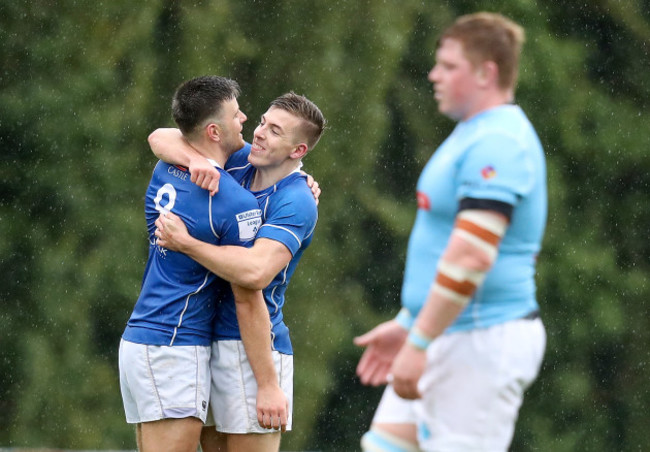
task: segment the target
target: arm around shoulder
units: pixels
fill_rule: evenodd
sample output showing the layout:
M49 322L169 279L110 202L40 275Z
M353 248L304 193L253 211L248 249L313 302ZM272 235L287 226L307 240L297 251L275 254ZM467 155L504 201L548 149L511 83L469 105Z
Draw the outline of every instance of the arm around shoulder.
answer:
M185 146L191 148L185 140L180 130L175 128L158 128L149 135L147 140L152 151L159 159L171 164L177 164L189 167L191 157L191 153L186 151Z
M191 176L191 181L204 189L209 190L212 196L218 191L220 176L218 170L185 139L181 131L175 128L158 128L148 136L148 142L153 152L159 159L171 164L182 165L189 169Z
M292 257L290 250L283 244L275 240L264 238L259 238L255 242L252 248L242 248L239 250L235 247L227 247L226 252L233 251L231 256L234 260L231 264L230 272L232 277L237 279L236 283L251 289L264 289L272 282L274 277L284 268L288 265ZM239 258L234 255L236 251L241 251Z

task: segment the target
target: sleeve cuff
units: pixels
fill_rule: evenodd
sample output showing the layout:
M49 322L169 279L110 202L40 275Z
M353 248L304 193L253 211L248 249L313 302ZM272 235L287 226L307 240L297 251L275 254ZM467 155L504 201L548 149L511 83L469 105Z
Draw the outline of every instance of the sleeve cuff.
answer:
M394 319L403 329L409 331L413 325L415 320L408 309L404 307L402 308Z

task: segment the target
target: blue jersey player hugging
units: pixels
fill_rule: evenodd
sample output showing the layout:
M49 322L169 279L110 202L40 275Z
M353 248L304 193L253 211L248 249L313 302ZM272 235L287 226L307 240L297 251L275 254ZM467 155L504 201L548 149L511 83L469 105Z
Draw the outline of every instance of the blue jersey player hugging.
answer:
M229 156L244 145L241 133L246 116L240 111L237 100L239 88L236 82L222 77L206 76L187 81L177 89L172 102L172 113L185 139L221 176L221 191L213 196L193 183L187 168L158 161L146 194L145 209L149 238L149 253L140 294L122 337L119 352L120 382L127 422L136 424L136 439L139 450L179 451L196 450L208 411L211 379L210 360L214 323L221 304L234 304L242 326L243 340L263 351L270 347L269 316L260 291L232 285L185 255L169 249L158 242L155 236L155 223L159 215L177 215L185 221L192 233L209 243L239 247L251 246L261 223L261 211L255 198L222 169ZM266 404L266 410L286 412L286 401L275 374L275 369L270 352L256 354L255 364L260 374L264 376L276 405Z
M226 168L235 179L255 196L262 212L263 223L251 248L211 245L188 231L179 216L169 215L157 220L159 243L188 255L226 280L254 289L262 289L271 322L271 348L281 386L288 400L288 413L286 417L266 418L258 410L256 421L253 406L263 388L261 378L254 379L255 370L250 358L242 360L244 348L241 339L242 322L237 317L232 303L220 304L215 325L212 359L212 383L211 404L216 427L204 429L204 437L211 444L226 444L229 450L243 450L244 444L256 444L254 450L279 450L281 431L291 430L292 418L291 408L293 392L293 353L288 329L283 320L284 294L299 260L312 239L317 219L316 203L304 175L300 172L301 160L317 143L324 129L325 119L317 106L303 96L288 92L274 100L255 129L252 143L244 147L229 159ZM177 129L159 129L150 136L150 144L159 157L195 168L205 161L183 142ZM276 430L269 433L268 426ZM245 401L239 394L245 394Z

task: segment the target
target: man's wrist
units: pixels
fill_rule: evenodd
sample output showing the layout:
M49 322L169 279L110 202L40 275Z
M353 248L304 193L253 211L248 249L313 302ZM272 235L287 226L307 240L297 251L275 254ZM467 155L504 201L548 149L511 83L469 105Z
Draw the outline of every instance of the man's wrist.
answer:
M191 257L198 255L194 251L201 246L202 242L188 234L187 236L178 238L177 243L178 252L185 254Z
M270 390L281 389L281 388L278 381L277 380L277 375L273 376L275 377L262 378L262 384L258 383L258 390Z
M407 339L407 343L408 343L415 348L422 351L425 351L433 340L433 338L423 333L416 325L410 329Z

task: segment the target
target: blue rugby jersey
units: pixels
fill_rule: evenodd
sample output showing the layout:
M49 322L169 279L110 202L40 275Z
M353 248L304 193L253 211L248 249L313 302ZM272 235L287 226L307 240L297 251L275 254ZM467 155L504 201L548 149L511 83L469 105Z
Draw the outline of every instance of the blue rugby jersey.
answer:
M256 197L262 212L262 225L256 238L266 238L278 241L286 246L292 254L292 258L288 265L276 276L267 288L263 290L265 301L269 310L272 326L273 349L285 354L293 354L288 328L283 320L282 308L285 302L285 292L297 265L304 251L311 243L318 216L317 207L310 188L306 185L306 177L296 171L265 190L251 193ZM218 316L215 325L215 340L240 339L239 329L235 313L234 303L224 303L218 307ZM228 172L246 188L250 187L256 169L247 161L250 150L250 143L231 156L226 165Z
M451 332L486 327L519 318L538 308L534 276L537 253L540 249L547 216L547 196L545 159L541 145L533 127L521 109L514 105L504 105L483 112L458 124L452 133L439 147L424 168L417 185L418 211L409 241L402 291L402 303L415 317L426 300L435 277L438 261L446 247L453 228L461 199L470 198L501 201L514 207L510 224L499 247L499 253L494 265L468 305L446 332Z
M213 244L251 246L261 223L261 213L256 199L221 168L220 190L214 197L190 181L190 175L186 168L171 165L160 161L156 166L145 197L145 213L149 238L149 254L144 273L141 291L123 335L124 339L132 342L154 345L210 345L217 304L221 302L233 303L233 295L229 283L219 278L186 255L156 246L155 222L161 212L171 211L182 219L193 237Z

